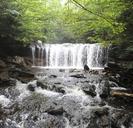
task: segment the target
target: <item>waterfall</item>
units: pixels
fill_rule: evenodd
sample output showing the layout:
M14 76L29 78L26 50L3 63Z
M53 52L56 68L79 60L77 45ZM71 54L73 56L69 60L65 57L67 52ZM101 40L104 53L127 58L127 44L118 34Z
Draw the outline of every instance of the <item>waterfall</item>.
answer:
M33 46L31 47L33 62L33 66L39 66L47 68L72 68L81 69L85 66L83 65L88 65L90 69L91 68L103 68L107 63L107 48L102 47L100 44L73 44L69 43L59 44L40 44L40 42L37 46Z

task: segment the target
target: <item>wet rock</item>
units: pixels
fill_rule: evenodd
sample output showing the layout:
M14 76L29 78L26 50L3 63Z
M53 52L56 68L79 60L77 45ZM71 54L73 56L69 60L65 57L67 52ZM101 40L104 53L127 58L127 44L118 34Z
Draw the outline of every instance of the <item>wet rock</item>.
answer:
M99 86L101 87L98 87L102 90L100 92L100 97L104 99L109 97L108 96L110 95L110 92L109 83L106 79L105 81L101 81L100 85Z
M0 79L0 87L4 87L15 86L16 84L16 80L15 79L9 78L10 79L6 78L8 79Z
M65 69L59 69L59 72L65 72Z
M65 89L62 85L58 84L56 84L52 86L51 90L61 93L65 94Z
M104 108L100 107L98 108L97 108L94 110L93 110L96 115L100 117L100 116L104 115L108 115L109 111L109 108L103 107Z
M0 73L0 79L2 80L6 79L9 79L8 71L4 71Z
M133 113L131 112L126 111L122 110L118 109L120 110L116 109L114 109L110 112L111 122L111 127L114 128L121 128L122 126L126 128L132 128L133 118Z
M27 88L29 90L33 92L34 90L35 92L35 86L31 84L29 84Z
M54 84L61 84L61 82L54 82Z
M0 60L0 70L7 67L6 63L2 60Z
M56 81L58 82L54 81L56 82L53 81L53 83L51 82L52 83L47 83L44 79L44 81L37 81L37 87L41 87L42 89L46 89L52 91L58 92L64 94L65 94L65 89L61 82ZM50 80L49 79L49 81L50 81Z
M118 70L120 69L120 66L113 62L109 62L108 64L108 68L112 70L112 69L117 71Z
M85 74L73 74L71 75L70 76L70 77L79 78L87 78L83 75Z
M0 106L0 119L5 119L7 115L6 111L3 109L1 103ZM1 123L0 122L0 124L1 124ZM0 128L1 128L1 127L0 126Z
M62 117L61 118L56 116L49 115L45 118L46 119L39 122L37 122L37 128L65 128L67 124L66 123L65 119Z
M54 75L50 75L49 78L56 78L58 76Z
M96 87L93 85L85 84L82 86L82 90L87 94L92 96L93 97L97 96L96 95L96 91L95 93Z
M14 68L9 71L9 76L13 78L17 79L23 82L28 82L34 79L35 78L33 73L29 71L28 73L28 71L24 71L21 69L14 69Z
M90 115L92 116L90 116L87 128L108 128L110 125L110 121L108 117L109 116L109 112L108 108L104 107L98 107L94 109L93 107L90 111L91 111Z
M89 67L86 65L84 65L84 71L89 71Z
M43 89L47 89L48 87L46 83L42 81L37 81L37 87L41 87Z
M63 107L57 107L57 108L46 110L47 113L53 115L57 116L58 115L63 115L64 110Z
M37 111L39 113L43 111L43 112L47 110L45 109L48 109L50 105L53 105L48 103L47 102L48 99L42 94L35 93L31 93L33 94L27 97L22 100L21 110L23 113L23 111L32 113ZM47 106L48 104L48 108Z
M99 71L97 70L89 70L90 75L91 74L95 74L98 75L99 73Z

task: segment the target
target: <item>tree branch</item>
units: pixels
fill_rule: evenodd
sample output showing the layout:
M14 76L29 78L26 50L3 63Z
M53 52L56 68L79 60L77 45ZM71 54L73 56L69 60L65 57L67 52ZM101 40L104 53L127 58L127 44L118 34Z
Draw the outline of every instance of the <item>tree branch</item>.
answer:
M77 5L77 6L90 13L92 13L92 14L97 16L103 19L112 25L113 25L112 22L105 17L96 13L95 13L90 10L89 10L81 4L75 0L71 0L72 2L73 3Z

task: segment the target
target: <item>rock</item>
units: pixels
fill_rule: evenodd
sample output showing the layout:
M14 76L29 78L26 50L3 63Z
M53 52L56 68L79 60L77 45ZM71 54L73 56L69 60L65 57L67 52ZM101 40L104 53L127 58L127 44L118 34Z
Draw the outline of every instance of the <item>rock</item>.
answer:
M59 72L65 72L65 69L59 69Z
M0 61L0 71L2 68L6 68L7 66L5 62L1 60Z
M99 71L97 70L89 70L90 75L91 74L95 74L98 75L99 73Z
M93 97L97 96L96 95L96 94L95 90L97 88L93 85L86 84L82 86L82 90L87 94L92 96Z
M110 121L108 117L109 116L109 112L108 108L102 107L98 107L96 108L91 110L91 114L88 125L86 128L109 128L110 124Z
M131 93L132 91L122 88L111 88L111 90L110 94L111 94L109 98L109 105L110 105L117 108L124 108L126 110L132 110L133 102L133 94Z
M4 37L6 38L1 38L1 42L0 43L1 43L0 50L0 55L5 57L6 55L6 57L9 56L26 56L30 57L31 55L31 50L29 46L25 46L23 43L13 40L15 39Z
M55 75L50 75L49 78L57 78L57 76Z
M9 79L8 71L4 71L0 73L0 79L2 80L5 79L3 80L8 79Z
M86 65L84 65L84 71L89 71L89 67Z
M133 75L133 68L129 69L126 71L130 74Z
M117 63L110 62L109 64L108 62L108 67L109 69L118 70L120 69L119 65L115 64Z
M109 109L110 108L102 107L104 108L100 107L96 109L95 108L94 112L96 115L100 117L100 116L104 115L108 115L109 111L108 113Z
M43 89L47 89L48 87L45 82L44 84L42 81L37 81L37 87L41 87Z
M109 67L104 67L104 68L103 72L107 73L107 74L111 72L111 68Z
M87 78L83 75L85 74L73 74L71 75L70 76L70 77L81 78Z
M46 110L47 113L53 115L57 116L58 115L63 115L64 111L63 107L56 107L58 108L50 109Z
M0 79L0 87L4 87L15 86L16 84L16 80L14 79L8 78L10 79L6 78L8 79Z
M61 84L61 82L54 82L54 84Z
M132 128L132 124L133 120L132 122L133 114L132 112L130 112L120 109L114 109L110 112L111 122L111 127L114 128L121 128L121 126L122 126L126 128Z
M31 84L29 84L27 88L29 90L33 92L34 90L35 92L35 86Z
M65 128L67 123L64 118L60 118L57 116L52 115L48 115L47 119L45 116L45 120L39 121L38 120L37 126L33 127L36 128ZM32 127L28 127L26 128L30 128Z
M26 71L22 71L22 69L16 69L12 68L14 69L9 70L9 76L13 78L17 79L23 82L28 82L34 79L34 74L33 73L29 71L30 72Z
M6 119L7 115L7 114L2 107L1 103L0 106L0 119ZM1 122L0 125L1 126ZM0 127L1 128L3 127Z
M42 89L46 89L51 91L59 92L59 93L65 94L65 90L64 87L61 84L60 82L55 82L50 84L50 83L46 83L45 81L37 81L37 87L41 87ZM48 85L49 84L49 85Z
M106 99L110 94L109 82L106 80L105 81L101 81L100 86L101 90L100 93L100 97L104 99Z
M64 87L62 85L58 84L57 86L57 84L53 86L52 90L53 90L60 93L65 94L66 93Z

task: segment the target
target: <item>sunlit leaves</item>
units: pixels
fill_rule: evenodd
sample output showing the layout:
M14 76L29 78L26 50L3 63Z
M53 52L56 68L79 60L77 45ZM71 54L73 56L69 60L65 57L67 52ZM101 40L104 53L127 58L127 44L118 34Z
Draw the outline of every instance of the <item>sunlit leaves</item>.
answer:
M125 26L121 23L118 23L116 20L117 16L119 16L121 12L124 8L124 5L118 0L115 1L111 0L75 0L71 0L71 4L75 4L75 7L78 8L76 13L76 17L72 17L74 22L76 18L77 19L75 23L76 24L71 24L69 25L73 28L73 32L77 35L77 38L80 38L81 35L85 35L83 34L86 33L90 31L95 30L96 34L90 38L88 36L89 41L102 42L107 42L108 40L102 36L100 35L104 35L106 31L106 36L110 37L110 40L113 40L115 36L116 36L123 31L124 27ZM78 2L79 4L76 3ZM93 40L90 40L91 39ZM110 42L111 44L111 41Z
M38 40L41 40L45 42L61 42L67 38L70 42L70 40L80 42L80 41L92 43L92 42L107 43L105 44L111 43L118 42L117 38L120 33L124 31L124 23L121 23L116 20L124 9L127 8L123 4L121 0L64 0L13 0L15 1L7 0L0 0L0 25L3 26L1 31L3 31L2 35L6 35L6 32L10 34L10 36L13 30L13 36L18 40L28 43ZM13 21L8 27L9 29L4 32L3 30L5 29L8 21L8 18ZM82 7L74 2L77 1L82 5ZM13 26L14 30L9 26ZM89 34L93 31L93 34Z

